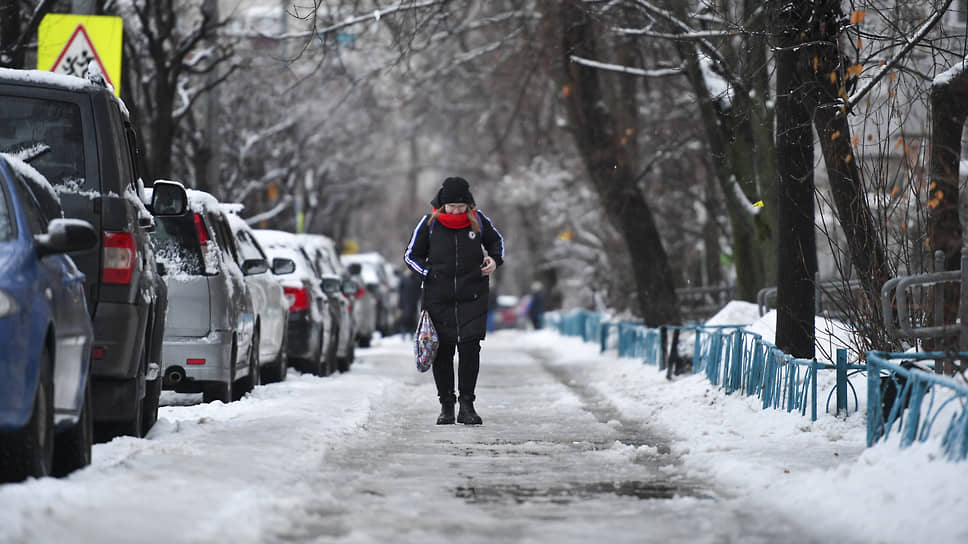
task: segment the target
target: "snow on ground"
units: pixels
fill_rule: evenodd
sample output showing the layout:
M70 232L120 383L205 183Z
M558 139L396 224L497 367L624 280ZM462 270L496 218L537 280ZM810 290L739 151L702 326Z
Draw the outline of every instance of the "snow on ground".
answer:
M383 339L376 347L359 351L359 360L348 374L323 379L291 372L286 382L259 387L238 403L191 404L198 399L166 395L159 422L147 439L120 438L95 446L93 465L64 479L48 478L0 486L0 542L234 542L292 541L280 537L328 514L318 511L319 505L340 505L355 528L342 542L367 541L368 507L406 520L407 500L418 500L416 513L456 508L470 517L478 510L444 501L444 495L389 496L393 482L372 483L381 493L353 493L352 475L332 472L336 462L379 463L380 449L363 458L355 454L370 443L447 445L430 439L444 431L467 441L467 428L438 429L429 422L436 416L430 375L414 371L410 344L398 339ZM726 504L750 505L750 516L764 512L817 529L806 541L815 541L818 535L835 535L844 542L968 542L968 529L961 519L968 502L968 464L942 461L935 441L900 450L895 440L866 449L863 413L844 418L823 414L816 423L797 414L761 409L758 399L725 394L698 374L667 381L656 367L598 352L597 345L549 332L500 331L483 343L479 409L486 420L480 434L491 439L476 446L459 443L478 462L519 452L500 465L512 469L545 449L575 464L584 454L594 466L610 466L616 475L633 469L625 464L656 455L655 447L614 442L612 447L554 447L541 441L558 414L568 414L575 433L610 435L587 414L580 415L584 401L545 382L533 382L547 365L607 400L616 413L615 429L635 421L666 440L684 478L705 482L718 499L680 498L653 503L666 516L694 515L707 543L721 541ZM639 512L631 503L595 500L575 529L623 540L629 528L608 530L608 513L615 504L627 504L626 512ZM499 370L527 387L517 393L546 400L524 410L489 384ZM555 520L553 504L521 504L522 509L547 509ZM418 474L425 469L395 462L396 469ZM404 407L417 424L402 418L395 407ZM444 532L432 541L440 541L456 534ZM596 483L608 474L589 474ZM488 361L500 361L489 372Z
M818 379L821 408L817 422L796 413L762 409L760 398L726 394L699 373L666 381L664 373L635 359L618 359L613 351L600 354L597 344L562 337L551 331L542 331L523 340L529 348L551 351L560 365L584 365L595 360L594 386L626 415L667 430L677 438L672 450L681 454L693 476L720 481L740 495L745 495L802 520L804 515L849 537L874 542L968 542L968 530L958 513L968 506L968 463L950 463L941 458L938 437L900 451L895 433L894 438L866 450L866 423L863 412L866 399L866 379L862 374L852 378L862 410L845 418L823 413L823 403L834 382L833 372L821 373ZM734 301L707 322L711 325L740 324L772 343L775 335L776 311L759 317L756 304ZM849 331L842 323L817 317L818 355L853 345Z

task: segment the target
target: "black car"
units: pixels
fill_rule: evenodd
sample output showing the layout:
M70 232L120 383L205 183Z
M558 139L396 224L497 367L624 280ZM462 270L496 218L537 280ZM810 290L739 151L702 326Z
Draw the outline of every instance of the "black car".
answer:
M92 355L92 390L95 433L100 441L122 434L141 437L155 423L161 387L160 359L166 304L163 278L159 277L149 234L154 218L142 201L143 186L137 171L137 142L125 107L103 81L63 76L41 71L0 69L0 151L11 153L28 162L49 180L59 195L66 217L88 221L98 234L98 250L76 256L76 263L85 276L85 290L95 333Z

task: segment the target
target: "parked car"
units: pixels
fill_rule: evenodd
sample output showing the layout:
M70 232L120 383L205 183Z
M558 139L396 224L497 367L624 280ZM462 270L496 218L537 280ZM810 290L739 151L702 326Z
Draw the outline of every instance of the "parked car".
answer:
M373 331L380 331L383 335L388 329L388 309L386 305L388 301L387 284L383 264L385 260L377 253L363 253L361 254L345 254L341 256L341 260L354 279L365 288L366 294L360 297L360 304L367 306L366 313L370 312L369 307L372 307L372 318L373 324L371 329L367 326L362 327L366 333L359 333L359 344L363 347L369 347Z
M255 229L254 234L265 250L273 259L284 258L294 262L296 268L292 274L278 276L289 304L288 327L286 341L288 358L291 364L301 371L323 376L329 375L338 367L336 359L336 322L332 316L329 299L306 254L293 233L283 231Z
M52 474L63 475L90 463L93 428L90 382L90 352L93 336L84 290L84 276L66 253L91 249L97 246L97 234L89 223L74 219L65 219L52 187L35 169L8 155L0 155L0 343L4 347L0 352L0 482L10 482Z
M497 295L495 303L495 308L490 309L493 313L493 325L495 329L522 328L526 328L527 318L527 299L512 295Z
M161 195L171 194L178 198L178 192L158 193L158 186L171 185L175 182L156 182L152 197L155 208L182 209L184 213L160 217L153 235L158 257L167 269L168 311L162 352L164 387L182 393L203 393L204 402L237 400L258 384L259 368L257 348L259 344L252 301L244 275L265 269L265 262L250 262L241 269L239 253L227 216L213 196L201 191L187 190L187 206L174 205Z
M288 304L282 285L275 276L294 272L295 264L289 259L271 259L263 249L253 233L253 229L238 214L238 205L229 204L222 207L228 212L227 217L239 251L237 264L245 273L245 281L251 296L255 318L255 337L258 341L255 350L258 355L259 371L262 383L280 382L286 378L287 358L285 344L288 321Z
M85 277L84 287L95 336L92 352L92 391L96 439L105 440L121 433L140 437L155 423L161 387L160 354L165 312L163 281L159 276L149 235L154 221L144 202L137 166L137 140L124 105L105 84L102 78L84 79L41 71L0 69L0 150L20 155L46 178L58 193L66 217L88 221L98 234L98 248L76 256L74 261Z
M297 239L301 244L323 284L323 289L329 298L331 310L335 310L334 317L337 321L338 334L337 347L337 364L340 372L347 372L355 356L356 334L351 302L357 290L357 284L350 278L339 259L334 240L326 236L315 234L298 234Z

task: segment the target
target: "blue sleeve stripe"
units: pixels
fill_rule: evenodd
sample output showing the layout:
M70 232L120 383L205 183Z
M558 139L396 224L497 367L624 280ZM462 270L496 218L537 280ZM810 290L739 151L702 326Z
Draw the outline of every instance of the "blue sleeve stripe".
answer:
M409 267L422 276L426 276L428 272L427 270L419 266L411 257L412 250L418 233L428 216L424 216L418 224L414 231L409 244L405 253L405 261Z
M483 212L479 212L481 216L485 219L497 235L498 235L500 243L501 251L500 255L502 260L504 260L504 244L503 237L498 230L491 221Z

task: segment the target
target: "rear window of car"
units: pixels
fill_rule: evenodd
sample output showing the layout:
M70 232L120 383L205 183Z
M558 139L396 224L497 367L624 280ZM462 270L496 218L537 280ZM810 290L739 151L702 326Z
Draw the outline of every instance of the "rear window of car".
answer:
M192 213L183 216L171 217L155 217L156 227L152 233L155 249L156 258L165 265L170 273L175 274L202 275L205 271L202 256L202 251Z
M52 183L74 191L81 189L84 185L85 173L83 129L80 109L77 104L62 101L16 96L3 96L0 100L0 151L22 156L26 160Z

